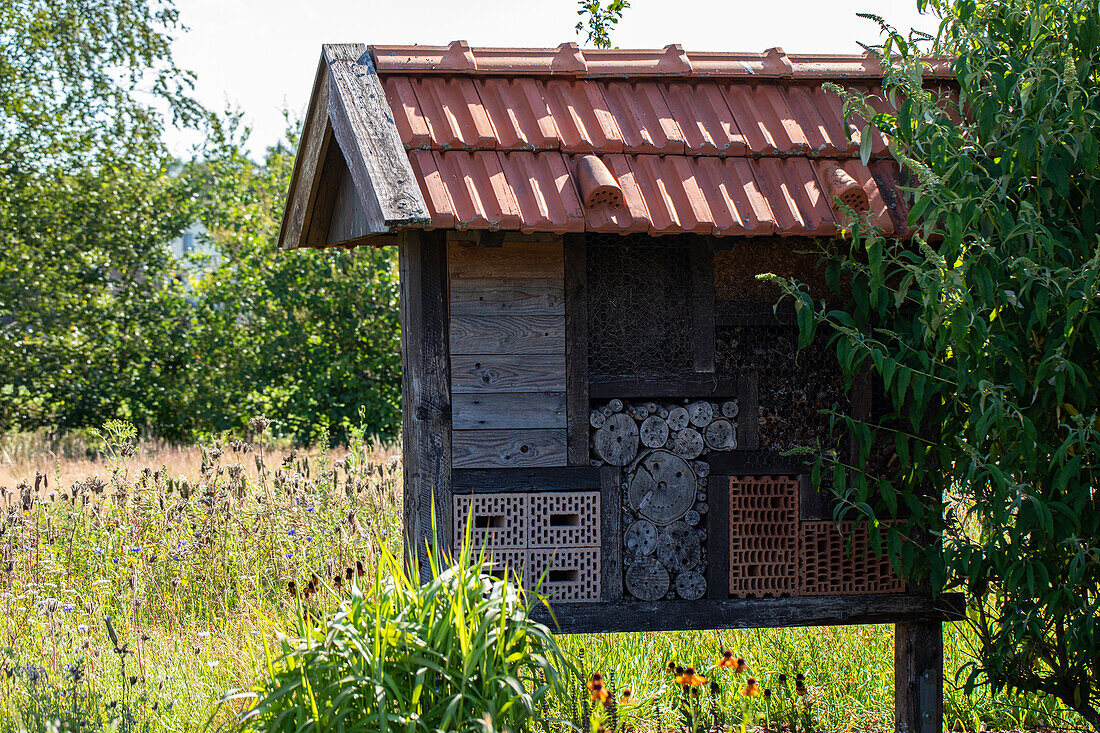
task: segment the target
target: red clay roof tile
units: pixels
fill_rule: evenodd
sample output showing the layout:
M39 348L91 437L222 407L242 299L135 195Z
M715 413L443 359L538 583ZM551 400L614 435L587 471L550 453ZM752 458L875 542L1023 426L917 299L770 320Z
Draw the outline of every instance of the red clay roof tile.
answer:
M657 51L582 50L572 43L553 49L474 49L458 41L446 47L373 47L374 59L399 132L430 211L433 227L565 232L582 231L672 233L690 232L719 235L831 235L839 226L823 158L840 167L866 191L872 220L887 232L904 232L905 208L897 186L897 165L887 158L886 138L875 131L870 169L858 161L861 119L844 122L840 97L821 89L821 80L854 81L857 89L869 95L876 112L890 109L875 83L882 77L877 62L866 56L789 56L776 48L761 54L698 54L673 46ZM576 185L576 160L583 153L597 154L617 180L624 206L583 208ZM934 72L942 77L948 70L945 61L936 61Z

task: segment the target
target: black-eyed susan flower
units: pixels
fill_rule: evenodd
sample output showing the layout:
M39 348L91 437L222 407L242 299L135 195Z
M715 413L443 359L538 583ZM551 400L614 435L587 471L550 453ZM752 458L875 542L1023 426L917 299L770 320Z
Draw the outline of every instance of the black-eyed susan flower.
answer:
M772 694L770 689L766 687L763 691L763 696L765 700L770 700Z
M806 695L808 691L805 684L805 679L803 673L798 673L795 678L795 688L796 694L802 696Z
M785 684L787 680L787 678L785 674L781 673L778 676L778 682L781 684Z
M747 681L746 686L742 689L740 694L745 697L755 697L760 695L760 689L756 679L750 676Z
M675 678L677 683L686 687L697 687L708 682L705 678L697 674L694 667L687 667Z
M624 688L621 692L618 705L623 706L632 706L637 705L637 701L634 697L630 688Z
M727 668L735 667L737 663L734 657L732 650L727 649L722 652L722 656L718 664L719 667L724 669Z
M741 674L747 672L747 663L743 657L738 657L736 660L734 670L736 674Z
M598 673L592 673L590 680L585 684L589 690L595 689L595 685L602 685L603 681L602 674Z
M592 701L597 703L606 704L608 699L608 694L602 682L593 682L589 684L591 692L591 697Z
M675 662L671 661L666 665L666 670L670 675L674 676L683 672L681 671L676 671L679 669Z

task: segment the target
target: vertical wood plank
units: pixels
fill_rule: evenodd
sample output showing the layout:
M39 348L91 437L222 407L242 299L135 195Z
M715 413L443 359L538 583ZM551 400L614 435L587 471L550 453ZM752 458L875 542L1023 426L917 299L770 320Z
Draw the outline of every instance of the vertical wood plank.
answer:
M730 529L729 516L729 507L730 477L711 474L709 480L708 502L709 508L707 522L707 598L717 600L729 598Z
M895 688L895 729L900 733L941 733L943 729L943 648L942 625L941 621L923 621L919 622L895 624L895 651L894 666Z
M449 547L453 536L451 525L451 414L446 302L446 263L445 240L442 232L403 230L399 247L403 375L402 383L403 465L403 512L406 554L425 568L426 545L432 541L432 512L434 503L436 536L442 547Z
M600 468L601 500L601 601L619 601L623 596L622 578L623 574L622 557L622 487L621 469L613 466L604 466Z
M738 384L738 399L739 403L738 424L738 450L759 450L758 387L758 373L754 370L745 373L740 376Z
M589 465L589 423L588 348L587 344L588 322L588 297L585 242L582 235L568 235L564 242L565 274L565 299L567 426L567 446L568 466Z
M691 244L693 325L693 343L694 371L700 373L713 373L715 369L716 338L715 333L715 302L713 253L707 241L699 237L694 237Z

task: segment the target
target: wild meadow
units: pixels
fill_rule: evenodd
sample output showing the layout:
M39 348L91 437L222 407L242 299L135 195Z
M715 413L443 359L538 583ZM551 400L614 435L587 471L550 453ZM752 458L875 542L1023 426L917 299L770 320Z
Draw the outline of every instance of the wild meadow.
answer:
M348 446L335 450L304 450L270 440L267 420L255 418L245 436L222 436L187 449L139 442L128 423L115 422L67 443L17 436L0 443L3 520L0 524L0 731L91 730L203 730L230 727L256 699L241 695L272 674L285 639L299 636L305 622L325 616L354 597L369 604L379 561L401 556L401 468L396 448L352 431ZM717 724L824 730L887 730L892 728L892 626L852 626L805 629L555 636L561 655L555 665L563 681L537 703L554 730L706 730ZM946 628L947 664L946 723L954 730L1065 728L1076 725L1057 705L1034 697L966 696L952 676L968 662L972 637L964 623Z

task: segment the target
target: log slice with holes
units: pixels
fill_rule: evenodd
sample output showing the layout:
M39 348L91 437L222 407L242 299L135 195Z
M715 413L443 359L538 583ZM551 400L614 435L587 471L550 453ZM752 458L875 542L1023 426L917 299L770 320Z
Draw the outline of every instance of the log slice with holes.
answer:
M655 525L647 520L641 519L631 523L625 534L625 542L627 550L637 556L647 556L654 553L657 543L658 531Z
M646 601L655 601L661 599L668 593L670 586L670 577L667 570L653 557L642 557L630 565L625 574L625 583L627 591L636 598Z
M641 424L639 431L641 443L646 447L654 449L664 447L668 439L669 431L667 421L655 415L650 415Z
M629 482L627 497L630 506L637 514L659 525L665 525L682 517L694 505L696 490L696 476L687 462L667 450L654 450L640 459Z
M608 417L603 426L597 430L593 438L594 447L597 455L608 464L618 466L624 466L630 463L637 455L639 444L638 426L630 416L624 413L618 412Z
M700 536L697 530L683 521L675 521L660 530L658 536L656 554L658 561L671 573L681 573L695 568L701 561L701 547Z

